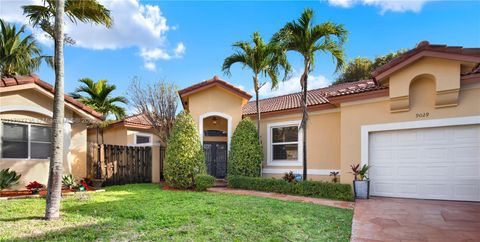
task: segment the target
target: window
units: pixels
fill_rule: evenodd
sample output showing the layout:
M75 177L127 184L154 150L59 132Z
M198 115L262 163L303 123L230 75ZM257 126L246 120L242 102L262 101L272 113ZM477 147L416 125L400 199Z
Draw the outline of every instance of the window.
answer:
M272 141L273 161L278 160L289 160L298 161L298 126L291 126L287 127L272 127Z
M152 136L147 134L135 134L135 144L150 144L152 143L151 138L152 140Z
M50 157L51 135L51 131L50 127L26 124L7 123L3 123L2 128L2 158L25 159L47 159Z
M302 150L302 133L299 127L301 122L300 120L296 120L290 121L272 123L267 124L267 166L302 166L302 159L303 155Z

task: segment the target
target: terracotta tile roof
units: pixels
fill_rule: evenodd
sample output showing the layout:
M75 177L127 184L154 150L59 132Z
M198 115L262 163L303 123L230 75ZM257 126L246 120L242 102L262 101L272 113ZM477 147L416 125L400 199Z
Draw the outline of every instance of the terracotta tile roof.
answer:
M136 115L127 116L120 120L115 121L111 123L110 122L110 126L122 126L135 128L148 129L152 128L151 122L148 119L144 114L134 114Z
M394 59L384 65L379 67L372 72L372 76L376 77L381 74L405 61L414 56L422 52L427 51L434 52L442 54L455 54L473 58L478 60L480 57L480 48L464 48L460 46L449 46L445 45L431 44L427 41L421 41L417 46L417 47L408 51Z
M212 79L204 81L199 83L183 89L179 91L178 92L181 98L182 98L187 95L189 95L197 91L199 91L214 85L219 85L248 100L252 97L249 93L222 80L217 76L214 76Z
M37 85L43 89L53 94L55 93L53 86L46 82L40 80L38 76L34 75L28 76L3 77L0 80L0 88L6 87L26 84L33 83ZM70 96L64 95L64 100L79 109L93 116L98 119L103 119L103 115L100 113L95 111L91 108L81 103Z
M362 81L332 85L328 87L311 90L308 91L307 102L308 106L312 106L330 103L329 98L342 96L366 92L389 88L387 87L378 85L372 80L360 80ZM260 112L263 113L292 109L300 108L301 94L300 92L291 94L259 100ZM256 114L256 106L255 101L251 101L243 107L243 115L249 115Z

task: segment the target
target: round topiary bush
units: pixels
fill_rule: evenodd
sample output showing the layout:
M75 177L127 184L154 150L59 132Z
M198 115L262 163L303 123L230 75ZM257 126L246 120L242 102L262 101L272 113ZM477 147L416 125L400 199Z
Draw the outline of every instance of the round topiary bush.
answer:
M197 128L191 115L183 111L177 115L175 123L173 127L172 133L167 143L164 172L166 183L170 186L177 188L184 189L195 187L195 176L197 175L206 173L206 169L204 152L200 141Z
M263 157L262 147L259 141L256 127L250 118L247 117L241 121L237 126L231 140L231 145L228 160L228 175L237 176L257 177L261 175L261 164Z

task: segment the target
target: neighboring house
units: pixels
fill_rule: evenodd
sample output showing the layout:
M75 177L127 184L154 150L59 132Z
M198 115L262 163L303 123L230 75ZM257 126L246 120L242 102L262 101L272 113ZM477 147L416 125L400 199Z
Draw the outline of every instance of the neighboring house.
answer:
M51 147L51 123L53 115L53 96L54 90L51 85L41 80L36 76L21 76L13 78L1 78L0 83L0 169L10 168L22 175L19 184L13 189L21 189L30 182L37 181L43 184L47 184L48 178ZM102 121L102 115L65 94L64 154L64 174L71 174L78 178L86 177L87 168L86 164L87 152L87 123Z
M107 144L127 146L148 146L152 147L152 162L151 166L152 170L152 182L156 183L160 182L160 178L162 175L163 160L161 158L161 147L160 138L154 134L151 124L147 118L144 115L140 114L126 117L124 119L113 122L103 129L103 143ZM90 128L88 131L88 143L102 143L102 138L99 132L97 141L97 128Z
M336 85L308 91L309 116L307 142L308 179L330 180L330 171L340 171L341 183L351 183L350 165L355 163L370 164L371 195L413 198L480 201L480 49L432 45L425 41L416 47L373 72L374 79ZM233 131L242 117L256 118L255 102L249 102L251 95L221 80L216 77L179 91L183 107L190 112L197 123L206 154L209 173L221 179L226 175L227 153ZM302 174L302 138L299 129L301 118L300 102L301 94L296 93L261 100L261 138L264 151L263 175L279 177L290 170Z

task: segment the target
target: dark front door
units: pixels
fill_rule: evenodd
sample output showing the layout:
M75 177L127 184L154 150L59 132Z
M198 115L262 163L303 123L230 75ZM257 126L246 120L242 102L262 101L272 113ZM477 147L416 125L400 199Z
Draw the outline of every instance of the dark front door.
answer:
M207 170L208 174L213 176L217 178L225 178L227 169L227 142L204 142L203 146L205 153Z

